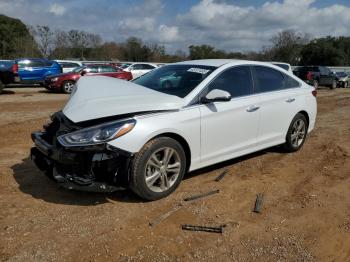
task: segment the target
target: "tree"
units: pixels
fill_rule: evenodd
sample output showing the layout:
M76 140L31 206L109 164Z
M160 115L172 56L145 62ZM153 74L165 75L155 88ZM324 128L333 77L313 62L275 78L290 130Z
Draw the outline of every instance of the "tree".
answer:
M349 65L350 58L349 53L350 55L350 48L347 46L350 42L350 38L341 37L343 38L325 37L327 38L322 38L316 39L311 42L302 49L301 54L301 64L320 65L336 66L340 66Z
M286 31L279 32L270 39L272 46L271 48L266 48L263 52L266 59L267 60L279 61L289 63L293 65L297 65L300 60L300 53L303 46L307 44L310 40L310 35L301 33L293 30L284 30Z
M36 27L31 30L32 34L35 38L37 42L38 47L40 51L45 58L48 58L52 52L54 48L53 43L54 45L54 34L48 26L44 26L38 25Z
M6 59L12 59L20 57L27 57L25 56L37 57L41 55L34 40L25 24L24 24L18 19L11 18L4 15L0 15L0 57Z

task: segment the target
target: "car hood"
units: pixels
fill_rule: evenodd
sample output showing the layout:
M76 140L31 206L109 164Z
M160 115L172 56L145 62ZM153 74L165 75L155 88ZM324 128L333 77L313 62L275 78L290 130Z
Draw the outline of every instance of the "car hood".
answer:
M136 84L131 82L114 78L101 76L91 76L87 77L81 77L77 84L77 86L63 109L65 116L75 123L85 121L101 118L126 114L142 112L175 110L184 107L184 99L172 95L168 95Z

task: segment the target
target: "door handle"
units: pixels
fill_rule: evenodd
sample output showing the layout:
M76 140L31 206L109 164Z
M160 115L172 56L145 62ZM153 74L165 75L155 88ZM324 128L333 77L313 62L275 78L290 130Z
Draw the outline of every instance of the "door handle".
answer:
M250 106L245 110L248 112L255 112L256 111L261 107L254 105Z
M295 98L289 98L285 101L288 103L294 102L295 100Z

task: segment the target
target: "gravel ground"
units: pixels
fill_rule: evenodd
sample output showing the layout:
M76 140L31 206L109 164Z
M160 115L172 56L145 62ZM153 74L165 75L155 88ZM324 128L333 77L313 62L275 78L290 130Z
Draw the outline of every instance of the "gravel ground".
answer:
M144 202L128 190L111 194L94 194L64 190L48 179L35 168L27 156L32 145L29 133L38 129L47 121L50 114L60 109L67 99L66 95L49 93L40 88L9 88L0 98L0 261L192 261L350 261L350 89L320 90L318 98L319 109L316 128L309 136L301 151L291 154L282 153L278 148L270 149L201 170L188 175L174 194L165 199L154 202ZM182 231L180 225L184 224L217 225L226 224L223 234ZM183 197L220 188L220 193L203 199L190 202L182 202ZM178 206L181 202L182 207L156 226L150 227L149 222ZM264 193L262 214L252 213L256 195L259 191ZM228 174L219 182L213 181L218 174L227 168Z

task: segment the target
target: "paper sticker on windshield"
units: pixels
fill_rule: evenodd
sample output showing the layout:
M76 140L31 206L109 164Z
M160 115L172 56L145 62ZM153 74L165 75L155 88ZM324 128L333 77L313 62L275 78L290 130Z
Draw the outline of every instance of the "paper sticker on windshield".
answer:
M207 74L210 70L199 68L191 68L186 71L191 72L202 74Z

